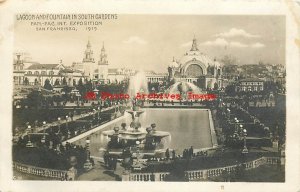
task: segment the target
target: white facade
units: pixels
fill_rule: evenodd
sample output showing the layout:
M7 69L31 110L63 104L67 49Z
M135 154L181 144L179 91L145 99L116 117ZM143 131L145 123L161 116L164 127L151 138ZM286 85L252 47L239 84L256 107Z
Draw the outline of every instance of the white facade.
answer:
M177 62L173 57L173 60L170 64L168 68L169 80L192 82L197 82L201 81L202 88L213 88L217 82L218 87L222 87L222 65L216 59L212 59L204 53L200 52L197 46L197 41L194 37L191 49L183 55L181 59Z
M88 41L86 49L84 53L84 57L82 63L84 75L87 76L91 79L93 78L95 67L96 69L95 65L95 61L93 57L93 50L92 52L90 41Z
M103 80L109 79L108 78L108 64L107 55L105 51L104 44L103 45L103 46L101 50L100 59L98 62L97 72L95 73L98 77L98 79Z
M26 67L25 66L19 56L17 56L17 59L14 64L14 70L13 74L14 82L15 85L39 85L44 86L46 80L48 79L51 85L62 85L64 82L66 86L67 85L72 86L79 81L80 78L84 78L83 79L87 78L81 71L75 70L74 69L65 67L62 63L58 64L48 64L32 63ZM31 62L26 62L27 65Z

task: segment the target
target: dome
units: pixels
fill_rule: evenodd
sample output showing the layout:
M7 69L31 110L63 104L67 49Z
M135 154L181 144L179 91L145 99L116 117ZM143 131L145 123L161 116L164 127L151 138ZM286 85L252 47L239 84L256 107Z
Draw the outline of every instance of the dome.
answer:
M215 62L205 54L200 52L201 51L190 51L188 52L181 58L180 63L185 64L188 62L193 61L200 62L204 64L206 65L204 66L209 66L207 65L212 64Z
M188 63L188 62L199 63L199 62L203 64L207 67L209 65L213 64L215 61L205 54L199 51L198 47L197 46L197 41L195 37L194 37L191 49L181 58L180 63L184 65Z

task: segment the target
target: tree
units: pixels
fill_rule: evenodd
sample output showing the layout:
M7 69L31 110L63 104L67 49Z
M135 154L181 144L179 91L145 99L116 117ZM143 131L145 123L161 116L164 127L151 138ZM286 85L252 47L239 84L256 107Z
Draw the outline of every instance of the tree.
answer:
M27 102L30 107L38 108L39 107L42 105L43 97L39 91L33 91L29 94L28 94L27 98Z
M54 84L55 86L60 85L60 83L58 79L56 79Z
M24 85L29 85L29 81L27 77L25 77L24 81Z
M81 77L78 81L78 86L82 86L83 84L82 78Z
M83 81L81 77L78 82L77 88L82 96L83 95L84 95L86 91L84 84L83 86Z
M35 80L34 85L38 85L38 81L36 77Z
M92 91L92 86L93 88L92 83L92 82L90 79L88 82L87 80L85 86L87 91Z
M234 56L230 55L225 55L221 60L222 63L223 61L224 65L235 65L237 62L237 60Z
M67 82L65 77L64 76L62 83L62 85L67 85Z
M44 84L44 88L48 90L52 90L53 89L51 83L50 85L50 80L48 79L46 79Z
M217 82L215 83L214 84L214 90L218 90L219 87Z

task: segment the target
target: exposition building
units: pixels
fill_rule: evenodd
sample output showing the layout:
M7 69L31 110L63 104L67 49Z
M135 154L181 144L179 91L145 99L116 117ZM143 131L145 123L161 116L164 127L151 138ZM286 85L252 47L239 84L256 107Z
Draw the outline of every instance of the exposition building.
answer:
M178 82L179 81L184 81L198 85L201 89L212 88L219 88L223 87L222 70L222 65L216 59L212 59L208 56L200 51L197 46L197 41L195 37L193 40L191 49L182 56L180 60L176 60L173 57L173 62L169 65L168 70L168 77L170 81Z

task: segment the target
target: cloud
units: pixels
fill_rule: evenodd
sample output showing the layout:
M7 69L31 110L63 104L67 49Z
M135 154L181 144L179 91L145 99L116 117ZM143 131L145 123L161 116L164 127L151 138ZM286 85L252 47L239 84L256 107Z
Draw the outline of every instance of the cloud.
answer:
M222 37L226 38L237 37L254 38L258 38L261 36L257 35L251 34L242 29L232 28L227 32L220 33L215 35L217 37Z
M230 41L229 46L234 47L238 47L243 48L248 47L248 45L240 42L233 42L235 41L231 42Z
M260 48L265 47L265 45L261 43L257 42L250 45L252 48Z
M228 46L229 44L229 42L223 38L218 38L213 41L207 41L200 44L200 45L215 46Z
M257 42L252 44L246 44L241 42L235 41L229 41L223 38L218 38L212 41L207 41L200 44L200 45L207 46L213 46L228 47L245 48L249 47L252 48L260 48L265 47L265 45L261 43Z
M192 41L188 41L190 42L184 43L180 46L182 47L190 47L192 45Z
M135 44L144 45L148 43L147 41L138 36L130 36L128 39L123 41L123 43L128 44Z

